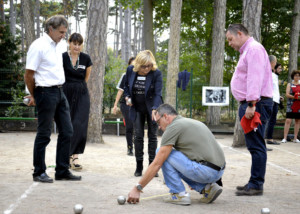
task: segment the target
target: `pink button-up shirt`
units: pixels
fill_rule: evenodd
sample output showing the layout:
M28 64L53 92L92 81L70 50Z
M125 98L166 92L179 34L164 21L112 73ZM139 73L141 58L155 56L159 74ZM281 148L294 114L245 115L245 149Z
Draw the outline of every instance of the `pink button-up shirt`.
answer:
M241 101L259 101L261 96L266 97L272 98L273 94L272 75L271 67L268 55L266 51L262 45L256 41L251 36L243 45L240 49L240 57L231 81L231 91L236 100Z

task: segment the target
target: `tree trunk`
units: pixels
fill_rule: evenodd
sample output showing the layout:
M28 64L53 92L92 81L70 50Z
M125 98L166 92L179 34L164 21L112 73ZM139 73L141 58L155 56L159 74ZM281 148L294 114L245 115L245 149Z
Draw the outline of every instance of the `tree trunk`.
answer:
M262 0L243 0L243 20L242 22L244 26L248 29L250 35L254 37L254 39L260 42L261 36L261 30L260 26L261 22L262 2Z
M16 9L15 11L13 0L10 0L10 30L11 34L15 37L16 31Z
M130 17L130 9L128 6L127 8L124 12L124 20L125 24L124 35L124 54L125 54L124 58L126 62L127 62L130 56L131 52L131 43L130 45L131 38Z
M294 15L292 24L291 35L290 45L289 54L289 78L290 80L290 75L293 70L297 70L298 53L299 43L299 37L300 19L300 0L295 0L293 13Z
M123 24L123 11L121 3L119 5L120 20L119 23L119 34L121 37L121 57L125 62L125 41L124 37Z
M1 22L5 23L5 19L4 6L4 1L2 0L0 0L0 22Z
M223 86L223 71L224 59L225 33L224 28L225 30L226 10L226 0L214 0L214 13L212 39L212 52L211 59L210 82L210 86ZM221 107L217 106L210 106L208 108L206 120L207 120L207 124L212 125L220 125L220 117Z
M115 34L114 40L115 38L114 45L114 49L115 57L118 57L119 53L119 39L118 24L118 7L116 7L115 22L115 31L114 36Z
M144 16L143 35L143 39L145 42L145 49L148 50L149 50L155 55L154 41L153 28L153 0L144 0L144 6L143 8L144 12Z
M135 9L133 10L134 16L134 32L133 43L133 47L132 45L133 49L133 56L136 56L137 54L137 34L138 30L137 21L136 11Z
M243 0L243 24L248 30L250 35L254 37L255 40L260 41L260 24L261 18L262 0ZM246 146L244 133L240 124L240 120L238 112L238 107L236 115L236 119L234 131L234 137L232 147L237 147Z
M174 107L176 106L176 82L178 78L179 66L179 57L180 35L181 16L182 0L174 0L172 1L171 2L170 23L170 37L168 45L168 69L167 73L166 90L166 102Z
M36 30L36 37L39 38L40 36L40 1L38 0L36 0L35 7L35 14Z
M25 41L26 47L26 52L33 41L34 41L36 37L35 38L34 20L33 14L32 11L33 11L32 2L28 0L24 0L20 1L23 2L23 14L25 29L25 33L26 43Z
M87 141L91 143L103 143L102 132L102 117L103 95L104 80L105 68L105 63L107 52L106 53L107 45L106 41L107 37L108 9L108 0L90 0L88 3L87 19L86 46L85 45L87 54L91 57L93 64L91 75L88 84L90 95L91 102L89 120L88 133L88 137Z
M20 19L21 29L21 45L22 53L26 52L25 51L25 47L24 34L24 15L23 13L24 1L21 1ZM25 58L26 60L25 53L22 57L22 63L25 63Z

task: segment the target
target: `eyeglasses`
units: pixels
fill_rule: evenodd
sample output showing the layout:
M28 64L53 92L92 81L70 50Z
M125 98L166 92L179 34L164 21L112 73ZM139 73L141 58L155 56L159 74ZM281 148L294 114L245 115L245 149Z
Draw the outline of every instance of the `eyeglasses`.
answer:
M148 64L150 65L143 65L139 66L143 69L150 68L152 68L153 64Z
M155 122L158 124L160 123L161 118L163 118L163 116L159 116L161 117Z

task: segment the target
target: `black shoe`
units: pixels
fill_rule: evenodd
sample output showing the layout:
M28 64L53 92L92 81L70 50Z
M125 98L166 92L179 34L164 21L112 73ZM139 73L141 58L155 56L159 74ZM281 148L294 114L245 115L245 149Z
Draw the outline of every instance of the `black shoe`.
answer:
M237 186L236 189L239 190L243 190L247 188L248 186L248 184L247 184L243 186Z
M81 176L76 176L71 173L70 171L69 174L61 176L59 176L55 175L55 180L64 180L77 181L81 180Z
M134 175L135 177L139 177L142 176L142 172L140 171L135 171Z
M262 189L246 188L242 189L244 190L237 190L236 193L237 196L254 196L263 195L263 191Z
M268 139L267 144L278 145L279 145L281 144L275 141L269 141Z
M273 149L269 148L267 148L267 151L273 151Z
M134 176L138 177L141 176L142 176L143 166L143 160L141 161L137 161L136 164L136 172L135 170Z
M132 149L128 149L127 152L128 157L129 156L133 156L133 152Z
M34 181L45 183L53 183L53 179L46 174L47 173L42 173L42 174L38 176L34 176L33 178L33 182Z

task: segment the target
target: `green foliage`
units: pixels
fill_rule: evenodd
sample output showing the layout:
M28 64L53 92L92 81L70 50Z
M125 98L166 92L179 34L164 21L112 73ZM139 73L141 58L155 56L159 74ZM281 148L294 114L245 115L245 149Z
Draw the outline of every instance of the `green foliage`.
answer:
M19 46L20 46L20 38L15 38L10 34L9 26L0 24L0 78L1 76L0 85L0 101L8 101L12 100L12 96L9 92L11 88L15 88L19 81L23 81L23 65L20 61L22 56Z
M23 101L23 97L25 96L24 89L24 84L22 84L21 82L17 84L16 88L11 88L11 94L13 98L13 101L11 106L9 106L5 112L5 116L8 117L22 117L24 113L27 109L29 107L22 105Z
M110 47L107 51L108 62L106 66L106 71L104 79L103 101L103 105L104 111L106 107L110 112L113 106L115 99L117 91L116 87L123 73L126 72L127 65L120 57L116 58L112 49Z

